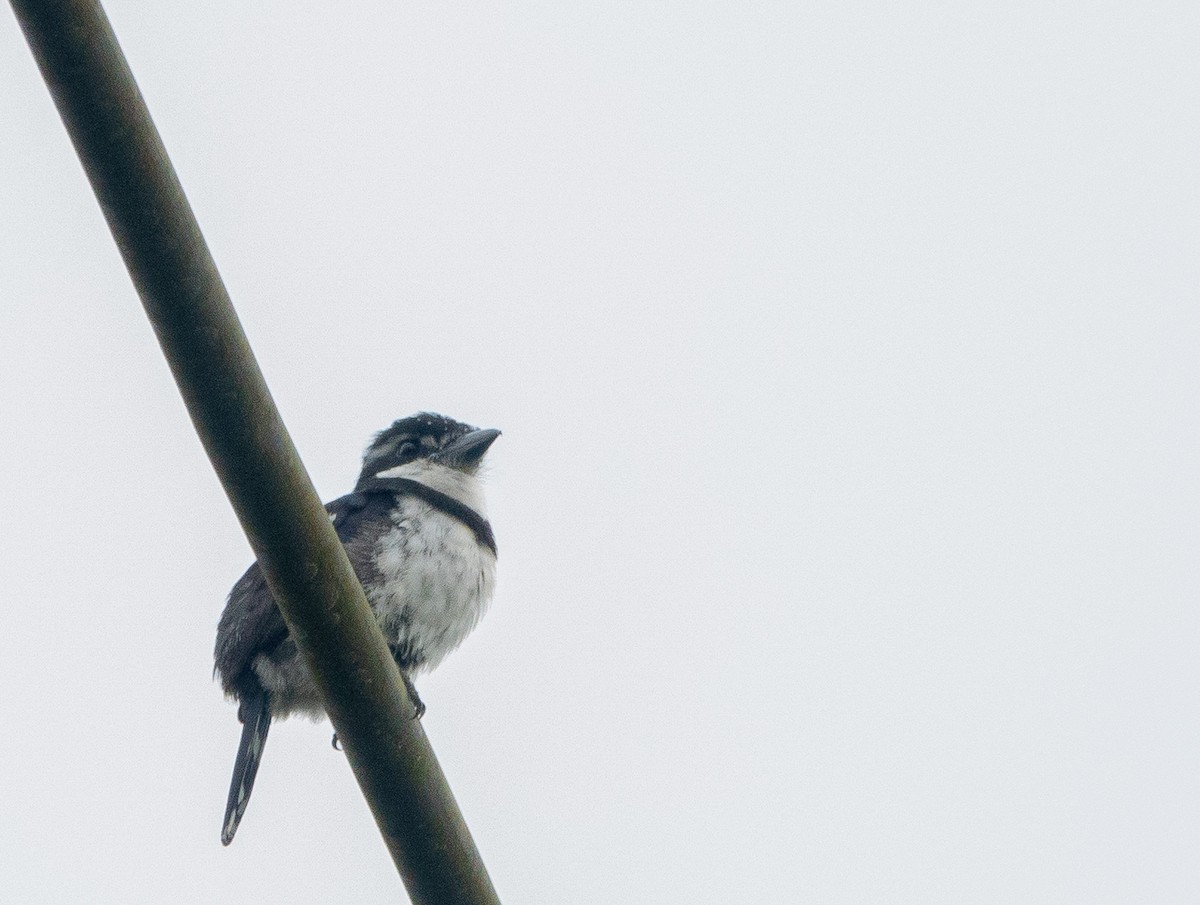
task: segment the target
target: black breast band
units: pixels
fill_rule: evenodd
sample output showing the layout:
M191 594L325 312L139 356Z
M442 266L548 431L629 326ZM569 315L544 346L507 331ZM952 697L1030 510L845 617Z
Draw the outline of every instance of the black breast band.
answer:
M419 498L434 508L457 519L471 529L480 544L490 549L493 555L497 555L497 545L489 522L474 510L450 496L412 479L397 477L382 478L374 477L360 483L355 489L356 493L388 492L396 494L405 494Z

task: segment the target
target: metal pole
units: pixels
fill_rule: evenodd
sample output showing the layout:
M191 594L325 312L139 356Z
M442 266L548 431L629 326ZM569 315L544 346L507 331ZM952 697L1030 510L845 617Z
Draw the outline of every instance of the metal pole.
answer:
M278 413L197 223L102 7L94 0L10 0L82 162L201 439L257 555L274 596L320 688L325 706L412 900L419 905L499 903L487 872L419 722L411 719L412 706L356 578Z

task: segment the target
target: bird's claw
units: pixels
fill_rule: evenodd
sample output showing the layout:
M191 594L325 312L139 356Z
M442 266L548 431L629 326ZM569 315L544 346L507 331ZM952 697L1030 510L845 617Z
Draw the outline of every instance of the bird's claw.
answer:
M409 696L414 706L413 719L420 720L426 712L426 707L420 698L412 681L407 672L401 670L401 676Z

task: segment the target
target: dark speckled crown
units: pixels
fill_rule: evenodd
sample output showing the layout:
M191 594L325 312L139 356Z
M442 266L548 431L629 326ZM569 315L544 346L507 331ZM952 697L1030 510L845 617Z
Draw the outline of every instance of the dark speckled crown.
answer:
M371 473L405 464L420 458L425 458L453 443L477 428L436 413L423 412L398 420L375 436L363 453L363 473Z

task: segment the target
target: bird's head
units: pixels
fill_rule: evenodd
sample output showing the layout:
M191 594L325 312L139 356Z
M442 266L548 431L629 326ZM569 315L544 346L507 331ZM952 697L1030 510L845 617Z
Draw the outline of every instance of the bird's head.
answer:
M475 473L489 447L500 434L500 430L476 428L435 413L420 413L398 420L375 436L364 452L361 481L387 471L422 460L470 474Z

